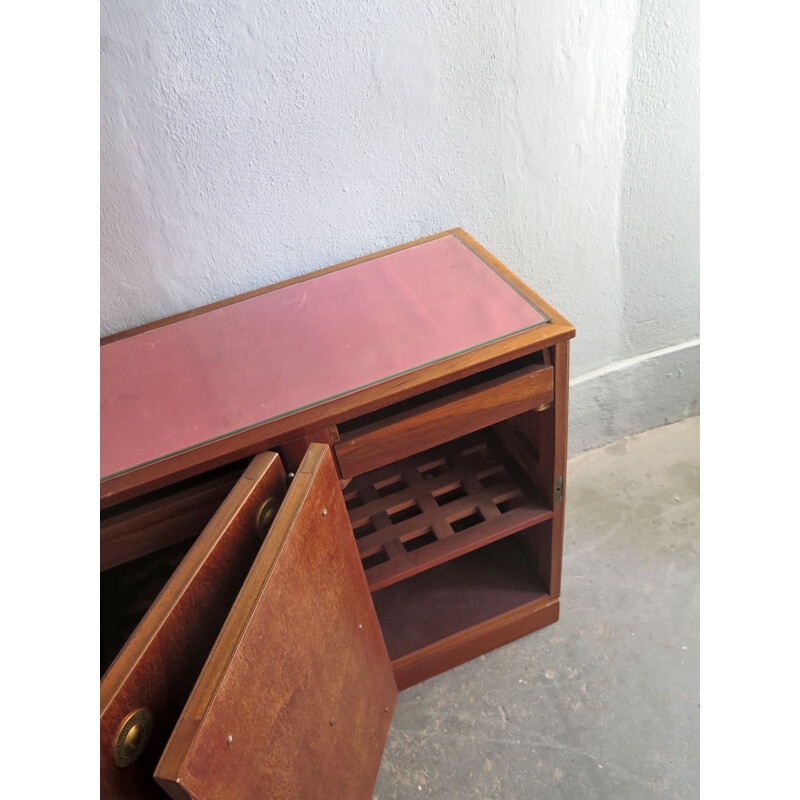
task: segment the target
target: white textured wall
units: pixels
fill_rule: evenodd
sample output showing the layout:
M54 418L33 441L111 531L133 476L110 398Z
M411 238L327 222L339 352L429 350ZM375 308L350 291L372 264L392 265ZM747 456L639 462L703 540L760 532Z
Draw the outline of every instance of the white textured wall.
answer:
M695 0L518 0L466 2L439 0L265 2L102 0L101 146L102 150L101 328L103 335L460 224L567 316L579 328L572 359L574 386L573 447L581 448L697 411L697 395L699 174L698 141L698 11ZM640 396L628 367L648 376ZM675 372L673 347L680 349L685 367ZM634 388L617 393L617 378Z

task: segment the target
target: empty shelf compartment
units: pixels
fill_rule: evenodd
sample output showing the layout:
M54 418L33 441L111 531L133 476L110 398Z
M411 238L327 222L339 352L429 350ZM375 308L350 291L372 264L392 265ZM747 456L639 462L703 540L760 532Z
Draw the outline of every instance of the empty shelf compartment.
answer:
M536 569L512 536L499 541L403 581L373 593L373 600L381 626L389 655L392 661L406 657L480 624L522 608L537 608L548 604L550 598Z

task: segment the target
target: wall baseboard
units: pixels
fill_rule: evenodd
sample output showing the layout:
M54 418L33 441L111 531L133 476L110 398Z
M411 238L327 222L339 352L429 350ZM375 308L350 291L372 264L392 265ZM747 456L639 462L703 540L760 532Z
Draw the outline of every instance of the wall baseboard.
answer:
M700 410L700 382L699 378L700 340L696 339L689 342L655 351L622 361L575 378L570 383L568 456L601 446L617 439L699 414Z

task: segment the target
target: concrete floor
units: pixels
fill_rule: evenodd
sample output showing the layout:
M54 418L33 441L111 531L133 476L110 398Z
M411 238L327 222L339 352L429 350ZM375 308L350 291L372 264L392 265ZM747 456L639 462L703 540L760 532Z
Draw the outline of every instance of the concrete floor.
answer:
M375 800L398 798L500 798L504 800L697 798L699 794L699 416L613 443L570 460L560 621L551 626L400 693L374 794Z

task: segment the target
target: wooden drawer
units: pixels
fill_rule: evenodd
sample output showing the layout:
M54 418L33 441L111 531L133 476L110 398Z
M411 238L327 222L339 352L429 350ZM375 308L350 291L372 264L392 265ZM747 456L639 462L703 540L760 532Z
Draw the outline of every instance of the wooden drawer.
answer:
M537 362L537 355L511 363L414 398L412 403L399 404L348 422L339 428L339 440L334 446L342 478L351 478L521 413L552 402L554 394L552 365Z

